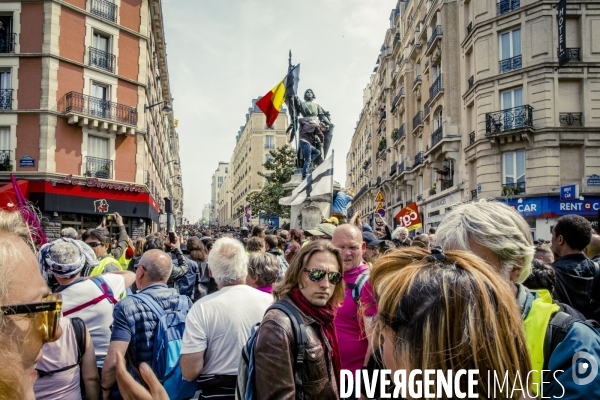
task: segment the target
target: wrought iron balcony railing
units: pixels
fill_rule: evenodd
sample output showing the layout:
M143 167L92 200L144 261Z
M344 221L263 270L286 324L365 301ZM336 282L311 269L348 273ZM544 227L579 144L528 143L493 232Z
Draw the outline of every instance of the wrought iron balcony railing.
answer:
M580 55L580 48L566 48L567 58L570 60L574 59L575 60L581 60ZM557 56L558 54L558 48L557 50Z
M467 29L467 36L471 34L473 27L473 23L472 21L468 24Z
M0 89L0 110L11 110L12 108L12 95L13 89Z
M115 69L115 64L116 56L112 54L103 51L90 46L89 49L89 65L97 67L105 70L114 73Z
M473 200L477 199L477 197L478 191L476 190L471 190L471 200Z
M430 99L434 99L437 95L439 93L443 91L443 87L442 74L440 74L431 86L429 90L430 95Z
M468 89L471 89L474 85L474 75L472 75L468 80Z
M532 118L533 108L528 105L521 106L494 112L486 114L486 136L489 136L498 133L514 129L527 128L533 128L533 120Z
M381 177L377 177L377 186L380 186L381 184Z
M384 110L380 113L380 117L379 121L380 123L386 119L386 111Z
M98 118L106 119L133 126L137 125L138 115L136 108L90 96L75 92L68 92L58 103L58 110L63 113L78 113Z
M434 28L433 28L431 37L428 39L427 46L428 51L429 49L432 45L437 37L442 35L442 29L441 25L438 25Z
M522 68L522 55L517 55L517 56L499 61L500 73L505 73Z
M402 124L398 129L398 131L396 137L396 141L400 140L401 139L406 136L405 129L405 124Z
M399 90L398 94L395 96L392 102L392 112L394 112L396 108L397 104L401 97L405 95L404 85Z
M423 164L423 151L419 151L415 156L415 160L413 165L413 169L418 166L422 164Z
M443 126L441 125L432 133L431 140L431 148L433 148L435 146L442 140L443 136Z
M16 33L7 33L5 34L0 34L0 53L15 53Z
M520 6L520 0L500 0L497 4L497 13L498 15L502 15L511 11L518 9Z
M417 84L421 83L422 82L421 75L418 75L415 79L413 83L413 88L417 86Z
M105 0L92 0L91 3L90 12L102 18L115 22L117 21L117 6L113 2Z
M471 145L475 143L475 131L474 131L469 134L469 145Z
M394 175L397 171L397 164L398 166L397 162L394 162L391 167L390 170L389 176L390 174L390 176Z
M503 196L514 195L519 195L526 194L526 182L524 181L519 181L521 182L517 182L505 183L503 184L502 193Z
M113 179L113 160L87 156L86 158L85 169L85 176L89 177L93 177L105 179Z
M405 170L405 163L404 161L402 162L398 165L398 174L400 174L404 172Z
M559 116L560 126L583 126L582 119L582 113L559 113Z
M0 171L12 171L12 167L10 157L11 150L0 150Z
M418 127L423 125L423 113L424 112L420 111L413 117L413 130L414 130Z
M432 101L431 98L427 100L424 105L424 118L428 118L427 117L430 113L430 106Z
M443 191L448 189L454 186L454 182L453 179L449 179L447 180L442 180L441 183L441 190Z

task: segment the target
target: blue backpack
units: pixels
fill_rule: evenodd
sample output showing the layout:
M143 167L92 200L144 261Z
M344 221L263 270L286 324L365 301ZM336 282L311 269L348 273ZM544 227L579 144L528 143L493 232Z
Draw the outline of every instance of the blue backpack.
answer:
M183 378L179 362L186 316L189 310L188 297L180 295L177 310L166 312L162 308L152 297L142 293L139 293L132 296L137 298L147 305L159 319L155 332L154 345L151 367L159 380L163 385L171 400L182 400L192 398L195 394L197 386L197 381L189 382Z

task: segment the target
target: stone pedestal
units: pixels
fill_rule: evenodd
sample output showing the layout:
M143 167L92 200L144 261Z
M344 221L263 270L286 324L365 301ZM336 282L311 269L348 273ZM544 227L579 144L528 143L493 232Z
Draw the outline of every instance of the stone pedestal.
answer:
M309 197L301 204L291 206L290 219L290 229L297 229L308 230L314 228L321 222L322 218L329 218L331 215L331 205L332 197L330 193ZM302 182L302 175L300 173L292 175L291 181L283 185L285 192L285 196L290 196L293 190L297 188ZM333 190L333 198L341 188L340 184L334 181Z

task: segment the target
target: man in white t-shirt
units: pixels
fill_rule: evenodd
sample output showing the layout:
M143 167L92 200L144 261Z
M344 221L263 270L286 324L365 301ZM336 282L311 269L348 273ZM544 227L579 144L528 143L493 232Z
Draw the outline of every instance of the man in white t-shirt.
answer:
M220 290L203 298L196 302L188 313L182 344L180 364L183 375L189 382L198 379L202 392L198 400L214 398L225 399L233 399L235 390L240 354L250 335L252 327L262 320L265 312L273 301L272 296L246 285L247 266L248 258L242 245L239 241L229 238L223 238L216 241L208 257L208 262L212 275Z
M69 240L48 244L41 249L43 263L50 269L60 285L55 291L62 293L63 302L62 309L64 317L79 317L84 321L89 332L95 349L97 366L101 369L103 365L110 341L114 306L123 295L125 291L135 280L135 274L128 271L118 271L87 278L81 277L81 271L85 264L85 252L82 246L87 246L83 242L70 239L62 239Z

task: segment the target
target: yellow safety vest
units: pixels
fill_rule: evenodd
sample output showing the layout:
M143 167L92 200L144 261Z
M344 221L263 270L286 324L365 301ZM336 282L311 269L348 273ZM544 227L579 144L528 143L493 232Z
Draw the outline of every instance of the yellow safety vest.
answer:
M118 261L113 257L110 255L106 255L106 256L99 260L99 264L93 268L90 274L90 276L94 276L103 274L105 269L108 264L113 264L120 265L119 261Z
M531 389L535 391L535 387L540 388L542 377L541 372L544 365L544 344L547 328L552 315L561 310L558 305L553 303L550 293L546 289L537 291L538 296L532 303L532 307L524 321L524 327L526 338L526 343L529 353L532 365L532 370L538 372L532 372L531 376L533 380L531 383Z
M128 266L130 261L126 259L126 248L125 250L121 256L118 261L121 269L125 271L128 270Z

